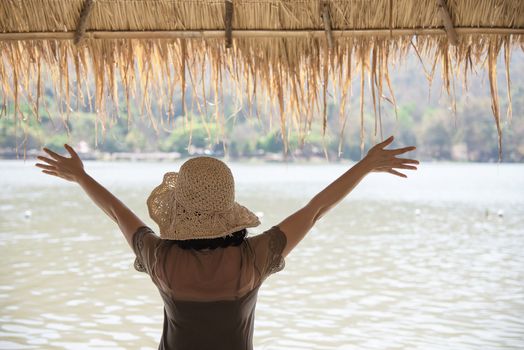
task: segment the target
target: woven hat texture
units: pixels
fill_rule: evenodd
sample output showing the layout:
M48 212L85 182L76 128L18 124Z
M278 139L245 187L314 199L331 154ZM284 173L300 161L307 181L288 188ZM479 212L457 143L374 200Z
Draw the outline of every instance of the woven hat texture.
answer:
M181 167L179 172L169 172L164 175L163 182L153 190L147 201L149 213L152 219L159 225L161 238L176 240L202 239L223 237L247 227L254 227L260 224L258 217L245 207L235 202L235 186L232 172L224 162L212 157L196 157L185 162Z

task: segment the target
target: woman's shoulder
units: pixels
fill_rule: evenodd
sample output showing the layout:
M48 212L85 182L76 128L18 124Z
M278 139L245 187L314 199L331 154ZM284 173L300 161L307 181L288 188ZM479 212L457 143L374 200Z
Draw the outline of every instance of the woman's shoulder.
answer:
M276 224L268 229L259 234L253 235L255 236L250 236L246 239L250 244L255 245L270 245L276 247L283 245L284 247L286 243L286 236L280 229Z
M260 274L263 281L268 275L283 270L285 263L282 253L287 243L285 234L280 229L277 225L272 227L258 235L253 236L248 239L248 244L250 247L255 259L255 264L260 271Z

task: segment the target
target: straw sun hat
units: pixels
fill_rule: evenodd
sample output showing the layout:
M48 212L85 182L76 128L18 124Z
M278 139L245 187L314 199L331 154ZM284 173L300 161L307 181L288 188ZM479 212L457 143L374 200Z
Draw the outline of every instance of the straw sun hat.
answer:
M150 217L159 225L161 238L175 240L206 239L223 237L245 228L258 226L260 222L258 217L245 207L235 202L234 180L231 171L227 165L218 159L210 157L196 157L185 162L181 167L179 172L169 172L164 175L163 182L153 190L147 201Z

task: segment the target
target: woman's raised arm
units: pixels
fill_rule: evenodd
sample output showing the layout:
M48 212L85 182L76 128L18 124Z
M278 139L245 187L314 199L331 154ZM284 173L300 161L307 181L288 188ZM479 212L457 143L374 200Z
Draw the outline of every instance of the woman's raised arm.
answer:
M100 207L110 218L118 224L128 243L132 247L132 237L139 227L146 226L138 217L117 198L85 172L83 164L81 160L73 148L66 144L64 146L71 156L70 158L62 156L46 148L43 149L51 158L40 156L36 158L48 164L37 163L36 166L43 169L44 173L62 178L66 180L78 183L98 207Z
M395 156L415 149L417 147L412 146L398 149L384 150L383 148L393 141L393 135L389 138L371 148L365 157L323 190L316 195L308 204L287 218L277 225L286 236L287 242L282 254L285 257L304 237L319 219L338 203L370 172L387 172L402 177L408 177L392 168L417 170L417 167L407 164L420 164L417 160L401 158L395 158Z

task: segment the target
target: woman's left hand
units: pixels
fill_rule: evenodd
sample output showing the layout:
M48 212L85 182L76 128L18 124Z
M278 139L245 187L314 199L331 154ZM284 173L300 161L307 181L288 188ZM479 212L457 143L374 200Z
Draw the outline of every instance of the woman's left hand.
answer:
M393 168L417 170L416 166L419 162L418 160L405 158L395 158L395 156L417 149L415 146L411 146L397 149L385 150L384 148L393 141L394 137L390 135L390 137L372 147L362 161L371 172L387 172L401 177L408 178L405 174L398 172ZM409 165L414 163L415 165Z
M70 158L62 156L46 148L42 148L51 158L40 156L36 157L47 164L38 163L34 164L38 167L44 169L42 172L51 175L59 177L69 181L78 182L80 178L86 175L83 164L80 158L73 148L66 144L64 144L65 148L71 156Z

